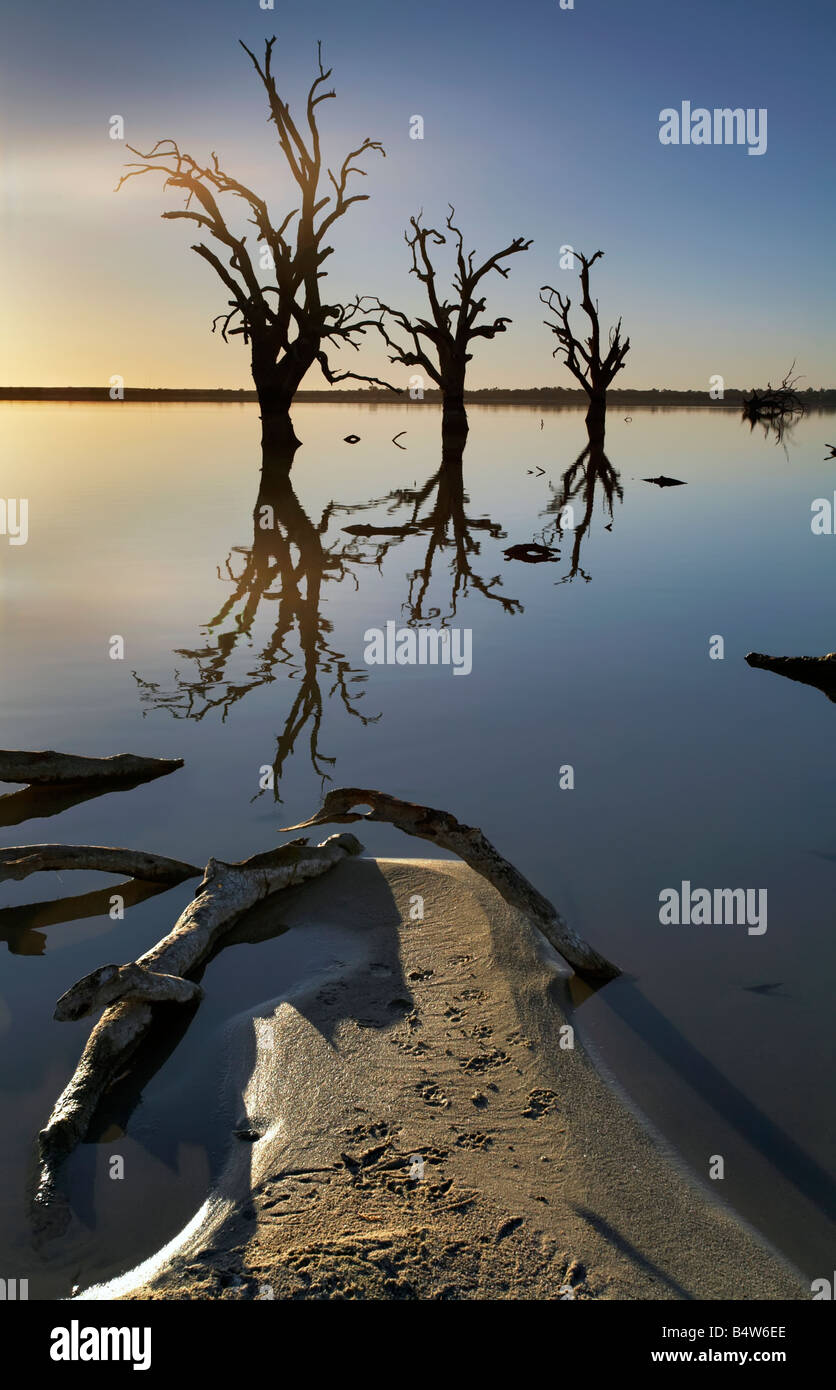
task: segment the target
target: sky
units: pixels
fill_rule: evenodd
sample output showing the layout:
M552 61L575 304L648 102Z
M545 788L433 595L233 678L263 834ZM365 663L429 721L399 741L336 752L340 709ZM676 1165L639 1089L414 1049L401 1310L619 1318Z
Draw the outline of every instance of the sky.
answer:
M383 0L315 0L263 10L258 0L45 0L29 8L2 0L0 131L3 319L0 337L0 385L104 385L117 374L130 386L239 387L251 385L247 350L239 337L227 345L209 330L229 295L193 251L189 223L161 221L160 211L182 207L182 197L149 175L113 192L131 143L143 149L169 135L202 162L216 149L226 169L264 193L277 221L293 204L295 191L266 118L265 94L237 40L259 49L275 33L274 67L292 107L305 101L320 38L338 98L320 107L323 147L332 168L366 136L383 141L387 158L367 155L361 191L370 195L333 228L326 294L334 301L372 293L414 314L423 306L402 233L416 211L438 226L452 201L469 247L486 257L518 236L534 239L531 249L510 259L510 276L487 280L488 309L513 320L504 336L478 342L468 378L471 387L575 384L556 359L537 292L547 282L576 297L576 275L558 266L561 245L606 253L592 271L603 322L621 318L633 344L618 386L706 389L713 375L738 388L778 379L795 357L804 387L836 386L832 61L836 23L834 0L578 0L567 10L556 0L423 0L419 6ZM694 106L767 109L767 152L750 156L745 145L662 145L660 111ZM389 365L381 342L368 338L359 353L339 354L333 364L404 383L409 369ZM110 139L111 116L124 117L125 141ZM423 116L424 140L410 139L410 118ZM324 384L316 367L304 386Z

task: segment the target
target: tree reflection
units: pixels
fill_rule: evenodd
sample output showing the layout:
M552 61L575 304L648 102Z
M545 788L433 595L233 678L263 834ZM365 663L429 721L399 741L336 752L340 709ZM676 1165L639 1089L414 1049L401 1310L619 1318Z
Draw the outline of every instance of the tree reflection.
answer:
M250 547L233 547L218 574L232 589L218 613L205 625L206 645L192 649L178 649L176 654L194 663L191 677L176 671L174 688L166 691L157 683L136 677L144 706L168 710L176 718L201 720L211 711L219 711L224 722L233 707L252 691L271 683L283 672L295 693L277 741L273 775L276 800L284 767L304 733L313 769L325 781L336 760L322 752L320 738L326 701L336 694L346 712L365 725L378 721L380 715L364 715L358 707L365 694L366 671L353 669L349 660L332 643L333 624L322 613L323 588L330 581L342 582L350 573L349 558L336 544L330 547L323 542L336 506L329 503L315 525L302 508L289 479L292 451L283 450L279 456L273 451L263 456L260 488L253 514L253 541ZM253 646L255 625L267 604L277 605L272 629L243 676L235 678L229 670L238 647Z
M605 529L611 529L614 515L614 500L623 501L623 491L618 474L605 453L605 439L602 431L590 430L587 444L563 475L559 489L550 484L553 494L542 515L551 518L540 534L542 544L553 546L562 541L565 533L573 532L569 571L556 583L567 583L579 576L586 582L592 577L581 565L581 553L584 541L589 534L594 515L596 496L601 497L608 520Z
M443 436L441 466L421 487L395 490L365 505L369 508L387 507L390 516L406 509L408 520L392 525L353 524L342 528L353 540L348 553L359 562L381 566L392 547L415 537L426 541L422 563L407 575L408 589L404 605L410 623L419 624L438 619L443 627L457 616L459 602L473 591L499 604L509 614L523 612L522 603L502 593L502 576L481 577L475 565L481 557L483 536L502 540L507 534L499 522L467 516L469 498L464 488L463 457L467 437L445 432ZM449 600L443 607L429 603L431 583L447 561Z

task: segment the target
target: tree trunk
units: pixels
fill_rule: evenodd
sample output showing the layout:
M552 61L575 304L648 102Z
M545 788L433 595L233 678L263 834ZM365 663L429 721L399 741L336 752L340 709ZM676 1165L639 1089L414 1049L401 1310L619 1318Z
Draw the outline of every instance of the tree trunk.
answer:
M469 427L463 397L464 392L465 372L464 366L455 365L443 373L442 380L443 413L442 426L443 435L457 436L466 435Z
M295 433L289 410L266 405L260 395L262 428L261 442L263 450L268 451L274 457L281 455L292 460L293 453L300 443Z
M305 375L316 359L316 344L297 344L277 362L275 358L275 348L253 343L252 356L252 374L260 405L262 424L262 445L264 449L280 455L293 451L300 443L294 431L290 415L290 411L294 398Z
M594 390L590 395L590 401L586 417L586 424L591 441L602 441L605 433L606 413L606 390Z

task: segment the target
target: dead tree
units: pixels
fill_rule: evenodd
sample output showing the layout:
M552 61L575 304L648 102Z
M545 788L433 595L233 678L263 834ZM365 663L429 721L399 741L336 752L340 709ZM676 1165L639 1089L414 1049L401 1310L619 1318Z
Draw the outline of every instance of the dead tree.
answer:
M354 203L367 200L369 195L347 192L350 175L367 173L354 162L370 150L386 156L381 143L367 138L345 157L337 175L323 165L317 109L321 103L335 97L334 89L324 89L332 70L323 68L318 44L318 72L309 89L305 113L307 130L303 133L280 94L272 65L273 38L266 40L263 63L242 43L264 88L283 159L299 191L299 203L274 220L263 198L223 169L214 151L209 165L202 165L169 138L158 141L148 153L127 146L138 158L117 183L117 190L130 178L153 171L165 174L164 188L183 189L187 195L184 209L163 212L163 219L189 219L218 243L218 250L200 241L191 248L212 267L230 294L227 311L213 319L213 333L219 326L224 342L239 334L250 348L252 373L261 409L263 442L280 446L296 441L289 414L294 395L315 361L330 384L349 378L389 385L374 378L331 368L326 349L347 345L358 349L357 337L376 324L363 319L358 300L348 304L323 303L319 283L327 273L321 267L334 250L326 241L332 228ZM229 195L248 213L262 251L257 254L247 245L247 235L236 235L220 205L221 195ZM273 275L273 283L261 283L264 270ZM325 172L334 192L326 192Z
M785 436L789 437L798 418L805 413L805 403L797 391L799 377L794 374L795 360L777 387L768 382L766 388L760 390L753 388L749 396L743 399L742 416L750 425L752 431L757 423L762 425L765 437L773 435L776 443L784 444Z
M550 286L542 286L539 299L555 317L555 321L543 320L559 341L552 356L562 357L569 370L588 394L589 404L586 420L590 433L604 433L606 412L606 393L618 371L622 369L630 344L629 338L621 340L621 318L609 334L609 343L606 355L602 357L601 338L597 301L593 303L590 292L589 279L591 266L605 254L600 249L590 258L575 250L574 254L581 261L581 306L588 318L590 326L589 337L584 341L575 336L570 324L569 315L572 301Z
M404 235L412 256L411 271L424 284L430 307L430 317L411 320L404 312L374 300L382 312L379 328L392 352L390 362L422 369L441 389L443 400L443 429L464 434L468 429L464 401L466 368L473 355L468 349L476 338L492 339L505 331L510 318L501 316L488 323L476 324L486 309L486 300L480 289L482 281L493 270L506 279L510 269L500 263L511 255L528 249L533 242L519 237L476 267L474 250L465 255L462 231L452 223L456 210L451 204L446 226L456 240L456 270L452 283L454 300L440 298L429 248L447 244L447 237L437 229L421 225L422 212L410 219L411 233L408 229ZM387 317L411 339L411 346L403 346L391 338L386 326Z

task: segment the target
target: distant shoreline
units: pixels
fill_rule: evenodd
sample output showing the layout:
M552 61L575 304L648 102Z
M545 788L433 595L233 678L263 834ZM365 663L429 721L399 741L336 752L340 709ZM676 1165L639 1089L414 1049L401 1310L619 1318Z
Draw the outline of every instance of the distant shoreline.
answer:
M586 393L579 389L543 387L518 389L494 388L465 392L465 403L472 405L502 405L539 406L543 408L577 408L587 404ZM722 400L712 400L707 391L687 390L623 390L609 391L608 400L611 407L682 406L740 407L747 393L739 389L727 389ZM256 391L243 389L126 388L121 403L257 403ZM297 392L295 404L314 403L384 405L441 405L441 393L437 390L426 390L422 401L411 401L407 392L399 396L382 389L313 390ZM83 403L110 402L109 387L0 387L0 401ZM801 399L808 408L836 408L835 388L798 392Z

